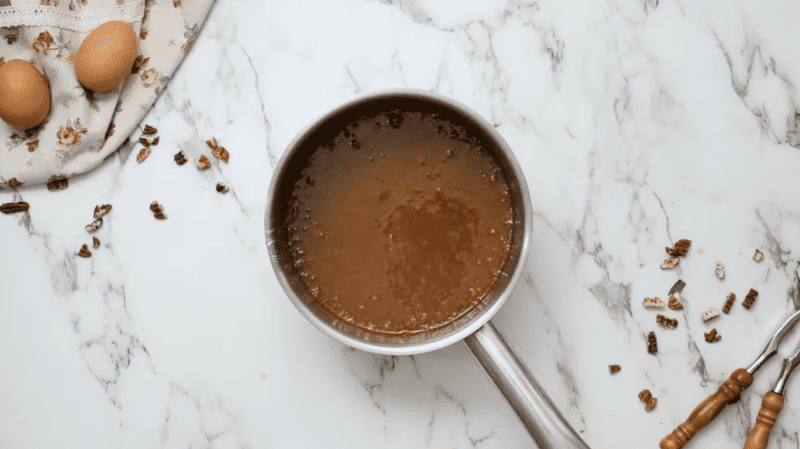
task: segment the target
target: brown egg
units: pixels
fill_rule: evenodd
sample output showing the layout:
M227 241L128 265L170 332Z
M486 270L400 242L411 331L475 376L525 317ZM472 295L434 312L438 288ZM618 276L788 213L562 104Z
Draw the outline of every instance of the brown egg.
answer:
M27 129L37 126L45 120L51 108L51 94L49 85L47 80L34 65L26 61L18 59L13 59L0 65L0 116L7 124L20 129Z
M131 69L135 59L138 40L132 26L123 21L112 21L104 24L91 32L82 43L77 54L75 62L75 69L77 80L86 88L96 92L103 92L111 90L119 86L131 72Z

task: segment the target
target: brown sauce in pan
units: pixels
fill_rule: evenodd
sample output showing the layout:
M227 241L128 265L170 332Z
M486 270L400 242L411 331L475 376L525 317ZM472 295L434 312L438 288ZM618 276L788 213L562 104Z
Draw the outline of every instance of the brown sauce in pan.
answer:
M289 225L291 250L303 281L313 296L342 320L373 331L395 333L422 331L442 326L470 310L486 293L498 276L508 253L512 215L507 189L500 170L474 139L468 139L463 129L428 114L395 111L362 118L348 125L332 142L316 151L295 187L292 200L293 218Z

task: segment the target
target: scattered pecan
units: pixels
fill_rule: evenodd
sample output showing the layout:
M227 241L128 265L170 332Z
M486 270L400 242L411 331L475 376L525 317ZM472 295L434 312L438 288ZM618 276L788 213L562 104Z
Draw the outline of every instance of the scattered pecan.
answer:
M721 335L718 334L717 330L714 328L708 332L704 333L705 339L707 342L711 343L719 341L721 339Z
M229 152L223 147L218 145L216 139L212 137L210 140L206 141L207 145L213 150L212 153L214 156L222 160L227 163L229 159Z
M68 179L64 177L53 176L47 183L47 190L54 191L66 189L68 186Z
M179 8L177 7L181 6L181 0L173 0L173 4L175 8Z
M681 293L684 288L687 284L685 282L679 279L671 288L668 294L668 295L672 295L676 293Z
M643 305L644 307L653 308L662 308L664 307L664 303L657 297L653 298L647 297L643 300Z
M29 204L26 202L15 202L13 203L7 203L0 205L0 212L7 214L11 214L19 212L24 212L29 210Z
M227 163L229 159L229 152L223 147L219 147L211 152L213 155Z
M647 344L648 352L651 354L656 354L658 350L657 347L657 341L655 333L652 330L647 336Z
M33 152L38 148L39 140L40 139L35 139L35 140L28 142L27 143L27 147L29 152Z
M78 254L78 256L82 257L87 258L92 256L92 254L88 249L87 244L83 244Z
M226 194L229 190L229 188L224 184L220 182L218 182L218 183L216 186L216 191L224 194L225 192Z
M716 261L715 266L715 271L716 275L719 279L723 279L725 274L725 269L723 263L720 261Z
M753 258L756 261L761 261L763 258L763 254L760 250L756 249Z
M103 222L103 221L102 217L98 217L94 222L89 225L88 224L85 228L87 232L93 232L100 228L102 226Z
M156 201L154 201L150 206L150 210L154 212L154 217L158 219L166 219L167 215L163 213L163 206L162 206Z
M149 125L145 125L143 132L143 134L148 135L156 134L157 133L157 129L156 128Z
M182 150L175 154L174 159L175 161L179 166L184 164L188 161L185 156L184 152Z
M667 259L661 264L661 269L669 269L673 268L679 263L679 259L676 257L671 257Z
M749 309L758 296L758 292L755 290L751 288L747 295L746 296L743 302L744 307Z
M686 239L682 239L675 243L674 249L666 246L665 251L673 257L685 256L688 251L689 247L690 247L691 241Z
M95 237L93 237L93 246L94 248L98 248L100 246L101 242Z
M198 163L197 162L197 167L200 169L207 169L211 167L211 163L209 159L204 155L201 155L201 156Z
M621 369L620 365L614 364L613 365L609 365L609 370L610 374L613 374L620 371Z
M150 154L151 150L149 146L145 146L147 147L142 148L139 153L137 157L137 161L140 163L144 161Z
M651 397L647 402L645 409L648 412L652 410L656 407L657 403L657 398L653 397Z
M649 389L643 389L638 395L639 399L643 402L647 402L651 399L652 395Z
M668 303L668 307L671 309L675 310L679 310L683 309L683 305L678 301L677 297L673 295L674 296L670 296Z
M722 309L722 313L729 314L731 308L735 300L735 294L733 293L729 293L726 297L726 301Z
M657 323L665 327L673 329L677 327L678 323L677 319L672 318L668 318L661 314L658 314L656 318L657 319Z
M153 201L150 206L150 210L154 212L159 212L163 210L163 208L157 201Z
M709 308L702 312L701 317L702 321L705 322L709 321L717 317L721 314L720 310L715 308Z
M146 137L142 136L138 139L141 144L146 147L150 147L150 143Z
M112 210L112 205L108 204L107 204L100 206L96 206L94 210L94 218L96 219L100 218Z
M13 178L8 181L8 187L12 188L13 189L20 187L24 184L23 183L18 181L16 178Z

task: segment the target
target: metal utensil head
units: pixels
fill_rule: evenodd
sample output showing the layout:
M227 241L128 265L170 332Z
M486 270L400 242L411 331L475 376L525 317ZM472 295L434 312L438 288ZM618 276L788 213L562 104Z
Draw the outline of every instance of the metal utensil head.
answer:
M509 146L493 126L469 108L444 96L416 89L392 89L357 96L319 118L295 137L276 166L268 191L265 219L266 240L272 265L281 286L288 297L304 317L328 335L352 347L375 353L402 355L431 351L459 341L485 324L509 297L515 285L522 276L532 237L532 211L529 192L522 170ZM443 326L429 331L400 334L389 334L356 326L341 319L315 299L303 282L288 243L287 217L289 216L295 184L301 179L300 173L307 166L310 156L322 145L326 144L350 123L362 117L392 110L429 112L465 128L467 133L482 142L482 148L490 154L500 168L508 188L513 218L510 252L498 278L484 298L463 315Z
M783 339L800 320L800 311L797 311L786 319L774 334L761 354L751 366L747 370L752 376L764 362L777 353L778 349L778 346Z
M800 343L799 343L794 353L788 358L784 359L784 365L780 376L773 389L773 392L783 395L785 390L788 379L793 370L800 364Z

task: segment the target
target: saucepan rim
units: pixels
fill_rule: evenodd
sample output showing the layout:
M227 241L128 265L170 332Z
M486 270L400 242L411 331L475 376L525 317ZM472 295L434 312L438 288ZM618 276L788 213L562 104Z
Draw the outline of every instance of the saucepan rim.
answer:
M524 272L529 254L532 236L532 211L530 195L524 174L510 146L494 127L476 112L461 103L443 95L419 89L407 88L394 88L373 91L356 95L314 119L306 126L300 130L289 144L274 168L267 195L265 217L265 229L267 246L272 266L279 283L287 296L301 314L316 327L331 337L351 347L373 353L392 355L408 355L424 353L445 347L463 339L477 330L493 317L509 298ZM272 237L273 233L271 215L281 175L290 160L299 150L298 144L305 140L322 124L331 119L341 112L358 104L381 99L398 97L428 100L442 104L469 118L491 137L508 160L508 164L514 172L522 198L524 225L520 253L512 274L506 285L493 302L472 320L445 336L428 340L399 344L384 344L363 340L339 329L312 311L306 303L294 291L286 274L281 266L276 247Z

